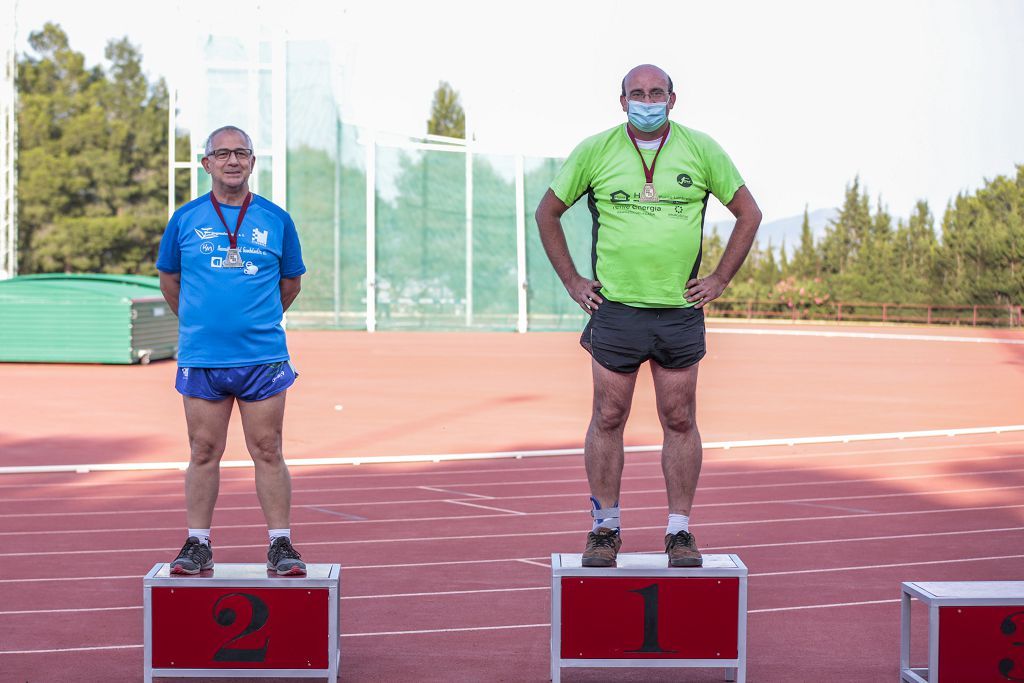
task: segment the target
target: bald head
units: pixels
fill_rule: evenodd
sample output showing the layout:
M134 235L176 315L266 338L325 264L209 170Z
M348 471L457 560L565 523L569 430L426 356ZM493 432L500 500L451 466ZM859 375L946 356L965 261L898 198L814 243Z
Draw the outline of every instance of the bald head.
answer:
M642 64L631 69L622 80L621 89L621 96L626 97L628 92L632 91L637 82L642 81L646 84L656 80L669 93L673 93L673 84L672 80L664 70L652 64ZM649 86L640 89L647 90Z

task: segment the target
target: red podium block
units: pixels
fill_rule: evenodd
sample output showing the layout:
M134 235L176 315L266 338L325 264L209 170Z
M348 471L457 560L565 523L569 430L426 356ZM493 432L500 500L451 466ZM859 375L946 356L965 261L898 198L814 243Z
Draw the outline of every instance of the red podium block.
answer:
M317 677L336 681L340 658L339 619L340 566L336 564L309 564L305 577L280 577L258 564L217 564L213 570L192 576L170 576L168 564L159 563L144 578L144 680L148 683L155 677Z
M553 554L552 563L551 679L557 683L563 667L723 667L726 680L745 681L746 649L747 568L736 555L705 555L702 568L669 568L665 554L627 554L619 554L616 568L583 568L580 554Z
M962 582L903 582L902 587L901 616L901 648L900 661L901 681L916 683L976 683L1024 681L1024 581L966 581ZM912 597L927 605L929 618L928 647L928 667L912 667L910 661L911 622L910 614Z

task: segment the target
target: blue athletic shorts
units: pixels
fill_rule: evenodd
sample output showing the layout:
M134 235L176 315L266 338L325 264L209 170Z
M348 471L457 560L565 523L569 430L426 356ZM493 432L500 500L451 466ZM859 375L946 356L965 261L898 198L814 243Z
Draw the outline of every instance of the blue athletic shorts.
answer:
M229 368L179 368L176 377L175 387L179 393L185 396L213 401L218 401L232 396L247 402L264 400L291 387L298 375L290 361L284 361L267 364Z

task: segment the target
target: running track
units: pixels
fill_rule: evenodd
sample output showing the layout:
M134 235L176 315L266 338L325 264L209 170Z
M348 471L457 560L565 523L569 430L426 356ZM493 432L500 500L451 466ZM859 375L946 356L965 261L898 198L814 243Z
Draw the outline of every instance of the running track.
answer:
M910 580L1020 579L1024 571L1024 431L707 450L693 527L705 552L738 552L750 569L749 681L894 681L897 667L899 581ZM579 551L587 523L585 482L579 456L294 468L294 535L307 561L342 563L342 680L546 680L548 671L549 553ZM586 363L569 335L341 335L293 334L294 352L306 374L291 395L286 450L295 457L463 452L578 446L586 415ZM0 597L0 670L13 681L96 680L132 681L141 678L141 575L181 546L181 472L159 470L0 476ZM896 338L892 335L979 337L972 331L730 326L722 330L838 332L847 336L712 333L701 382L701 424L705 442L1013 425L1022 423L1024 344ZM179 406L165 407L170 367L1 366L0 466L182 460ZM265 533L248 469L225 470L213 537L219 562L260 561ZM624 552L657 551L663 534L665 504L657 452L630 453L623 485ZM565 671L564 680L720 680L719 671ZM628 439L634 446L658 442L651 392L641 385ZM346 404L323 414L372 414L373 426L304 414L342 393ZM377 452L361 444L375 429L383 446ZM985 339L1018 343L1024 336L1004 333ZM97 440L110 445L114 458L92 449Z

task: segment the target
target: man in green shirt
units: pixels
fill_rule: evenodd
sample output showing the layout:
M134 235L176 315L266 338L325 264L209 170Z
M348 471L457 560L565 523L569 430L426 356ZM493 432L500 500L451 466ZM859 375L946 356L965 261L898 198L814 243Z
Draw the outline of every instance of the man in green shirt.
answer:
M583 566L613 566L620 546L619 497L624 458L623 432L630 409L639 365L650 360L663 436L662 462L670 508L665 544L670 566L702 566L702 558L688 524L702 459L701 441L695 421L695 394L699 361L705 354L703 306L720 296L747 256L762 215L733 163L719 145L708 136L667 119L677 100L669 75L654 65L639 65L623 78L620 102L628 122L586 139L572 152L536 209L536 219L546 253L570 296L591 316L580 342L591 355L594 389L593 412L585 443L585 463L590 488L593 523L583 555ZM698 279L704 218L711 193L738 219L720 262L709 276ZM593 220L592 266L595 280L581 275L570 257L560 219L565 211L585 195Z

